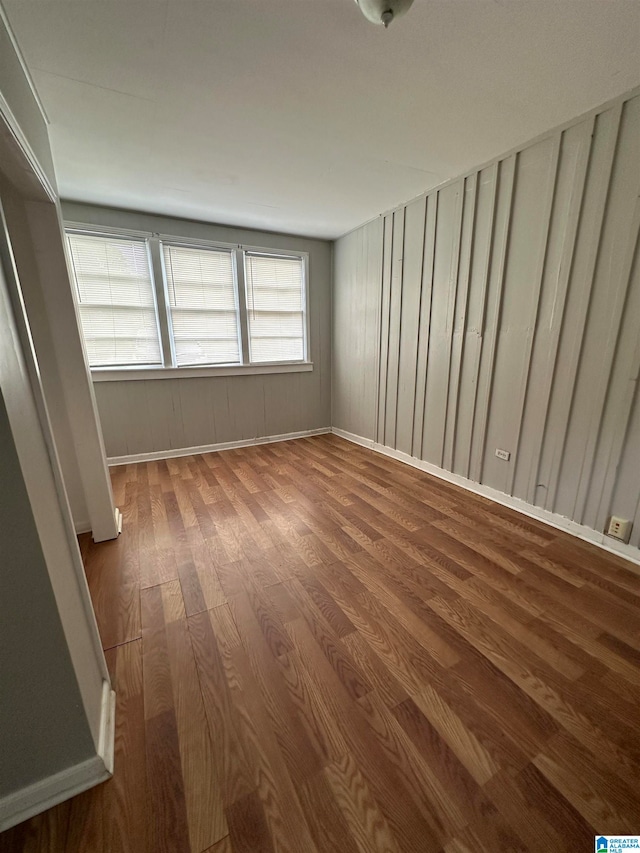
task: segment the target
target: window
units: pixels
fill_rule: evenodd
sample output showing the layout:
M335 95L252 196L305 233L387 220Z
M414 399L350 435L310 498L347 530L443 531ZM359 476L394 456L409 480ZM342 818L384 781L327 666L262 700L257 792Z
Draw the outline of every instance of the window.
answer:
M161 368L151 375L164 377L182 372L193 376L195 370L261 372L312 369L307 360L307 258L306 254L202 243L150 234L122 234L115 231L97 232L87 226L73 225L66 230L80 316L90 367L106 378L142 378L140 369Z
M68 233L68 240L74 275L82 329L90 365L99 367L129 365L162 365L162 359L153 287L146 241L75 233Z
M232 252L163 244L163 254L176 362L178 366L202 364L231 364L240 362L239 327Z
M286 256L281 257L247 252L245 258L246 304L247 304L250 358L252 363L304 360L305 340L304 272L302 258Z

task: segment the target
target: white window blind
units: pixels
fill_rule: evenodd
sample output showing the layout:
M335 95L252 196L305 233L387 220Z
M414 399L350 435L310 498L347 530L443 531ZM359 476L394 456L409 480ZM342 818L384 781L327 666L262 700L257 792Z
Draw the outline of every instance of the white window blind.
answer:
M204 364L232 364L240 362L238 314L232 253L230 251L163 244L164 261L176 359L177 366Z
M245 275L250 358L251 363L300 361L305 358L305 310L304 265L302 258L290 256L277 256L245 252Z
M146 242L129 238L107 237L68 232L67 237L73 266L81 323L90 366L161 365L162 361L155 300Z

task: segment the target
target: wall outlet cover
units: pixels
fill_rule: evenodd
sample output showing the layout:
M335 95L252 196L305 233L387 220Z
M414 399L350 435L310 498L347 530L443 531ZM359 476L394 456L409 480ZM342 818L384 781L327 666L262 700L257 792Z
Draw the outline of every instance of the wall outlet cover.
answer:
M616 516L612 516L607 527L606 534L627 543L629 541L632 525L631 521Z

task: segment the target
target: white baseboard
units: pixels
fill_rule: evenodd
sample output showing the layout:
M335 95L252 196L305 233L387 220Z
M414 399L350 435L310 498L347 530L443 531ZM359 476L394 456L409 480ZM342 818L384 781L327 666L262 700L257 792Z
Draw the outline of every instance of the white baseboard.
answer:
M115 739L115 720L116 694L107 680L104 680L101 704L101 715L98 748L98 755L102 759L105 768L109 775L113 775L114 763Z
M109 779L113 773L115 722L115 694L106 680L103 684L103 691L98 752L86 760L10 794L0 800L0 832L5 830Z
M383 452L377 448L383 448L383 445L376 445L375 441L349 432L336 427L332 427L332 433L353 443L370 449L374 449L380 452Z
M107 462L110 467L119 465L181 457L214 452L238 448L285 441L316 435L332 433L331 427L320 428L278 435L265 436L242 440L200 446L149 452L108 458Z
M75 533L78 535L91 532L91 525L89 521L76 521L74 523Z
M522 514L540 521L599 547L604 550L622 557L634 564L640 566L640 550L634 546L619 542L587 526L578 523L568 518L531 504L485 485L478 483L402 452L377 443L370 439L333 427L331 432L351 442L399 461L510 508Z

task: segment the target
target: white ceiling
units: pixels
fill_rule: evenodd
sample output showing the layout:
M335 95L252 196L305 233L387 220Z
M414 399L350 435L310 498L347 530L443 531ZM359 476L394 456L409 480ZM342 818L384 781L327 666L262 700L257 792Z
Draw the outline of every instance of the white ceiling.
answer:
M49 116L53 150L61 196L65 198L205 220L331 238L635 86L640 84L640 2L636 0L416 0L410 11L386 30L366 22L353 0L74 0L4 0L4 5Z

